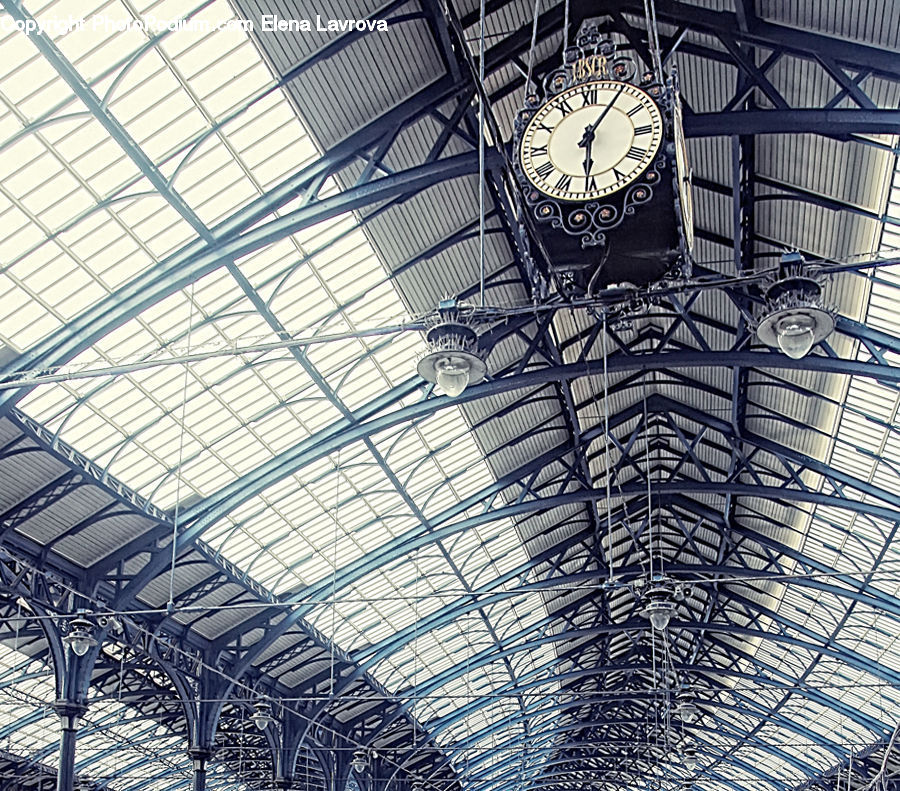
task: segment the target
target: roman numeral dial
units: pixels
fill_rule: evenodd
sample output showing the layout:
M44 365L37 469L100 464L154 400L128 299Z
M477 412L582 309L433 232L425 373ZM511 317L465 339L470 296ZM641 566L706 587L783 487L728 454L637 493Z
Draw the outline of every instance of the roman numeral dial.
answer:
M583 201L600 199L624 188L637 179L652 163L659 151L663 136L663 119L657 103L644 91L628 83L609 80L598 80L573 86L549 98L529 120L521 136L518 158L522 173L540 193L560 200Z

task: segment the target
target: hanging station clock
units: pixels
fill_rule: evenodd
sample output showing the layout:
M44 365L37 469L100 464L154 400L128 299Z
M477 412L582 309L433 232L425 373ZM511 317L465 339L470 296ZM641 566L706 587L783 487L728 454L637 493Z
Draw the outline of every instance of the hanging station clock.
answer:
M662 85L652 70L638 74L633 59L616 55L612 40L600 36L596 28L586 24L576 46L565 50L565 65L545 76L543 94L530 93L515 122L513 171L522 194L523 223L529 235L537 269L568 296L594 296L604 287L618 283L645 285L668 275L684 274L690 258L690 240L687 234L688 201L678 199L685 182L679 181L687 166L679 125L677 88L673 79Z

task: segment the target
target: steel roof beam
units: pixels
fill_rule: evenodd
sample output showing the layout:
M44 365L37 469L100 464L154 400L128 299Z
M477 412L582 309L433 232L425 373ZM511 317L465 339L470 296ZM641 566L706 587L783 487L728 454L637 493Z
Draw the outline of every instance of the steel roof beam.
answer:
M741 596L731 596L735 600L742 600L748 608L753 608L756 618L758 613L765 613L775 622L807 636L818 635L819 630L810 630L801 625L786 619L779 608L777 613L757 602L753 602ZM836 645L841 631L845 626L856 606L857 601L851 601L842 614L838 622L834 625L828 638L828 643ZM877 568L884 559L885 552L892 542L899 526L895 523L890 533L886 538L878 556L873 563L873 570ZM801 677L802 682L814 671L824 653L818 652L808 666ZM772 711L777 711L790 700L792 692L787 691ZM872 578L872 571L865 578L865 585ZM762 726L758 724L754 729L754 733L759 732ZM732 747L731 754L735 751Z
M552 634L532 637L533 633L540 632L544 624L540 622L507 638L504 649L499 654L492 649L484 649L469 657L465 662L446 669L426 681L403 690L398 696L411 700L434 691L465 674L496 661L504 656L526 650L563 641L637 631L643 632L650 628L645 620L635 616L621 623L593 625L585 628L575 627L562 629ZM809 641L823 640L823 636L814 631L784 619L778 620L772 612L767 610L767 614L783 628L783 632L773 632L741 626L733 623L682 621L673 622L672 631L678 630L741 635L752 639L771 640L815 653L820 652L881 680L900 686L900 671L892 669L849 648L832 644L825 640L823 644ZM787 633L786 629L792 629L802 637L797 637Z
M379 431L448 407L490 395L538 386L562 379L572 379L595 374L592 366L585 364L568 364L509 377L494 379L469 388L457 398L435 397L369 420L362 419L351 425L343 421L317 434L316 441L304 441L249 473L241 481L228 485L211 497L186 509L182 517L185 523L192 522L180 536L179 542L182 547L188 546L205 528L260 491L307 464L343 445L361 438L368 433ZM865 362L812 355L796 361L776 352L742 351L703 352L687 350L654 355L614 356L608 360L608 370L613 374L625 371L699 367L727 367L738 366L808 370L861 376L896 386L900 381L900 368L875 362ZM409 380L386 394L367 409L370 415L380 410L381 405L394 403L416 387L416 380ZM156 561L160 571L166 564Z
M876 608L897 615L900 602L897 598L876 589L869 590L865 582L860 581L847 574L842 574L838 570L810 557L802 552L758 531L746 527L735 521L727 522L719 511L695 500L676 496L673 500L673 504L682 506L704 518L724 531L738 534L789 559L799 563L805 569L810 569L818 574L831 576L858 593L873 597L877 601ZM812 579L817 584L812 587L817 587L820 582Z
M852 487L862 493L870 495L900 510L900 495L849 474L842 472L831 466L800 452L748 431L737 433L729 423L707 412L692 407L660 394L654 394L653 409L667 415L677 414L703 426L712 428L725 437L729 443L745 443L765 451L778 458L781 463L793 462L828 479ZM788 470L792 478L798 475L797 470Z
M489 778L474 787L479 788L487 788L496 791L503 791L507 789L515 789L520 787L517 770L518 766L510 766L510 758L501 763L509 769L498 779ZM759 768L741 759L734 759L733 763L760 780L771 784L780 791L784 791L788 788L786 784L767 775ZM552 784L555 774L545 779L548 787L553 788ZM562 773L562 777L571 777L571 771ZM531 787L541 788L545 787L544 783L539 783ZM646 761L648 768L656 762ZM501 784L497 785L497 780L501 780ZM739 784L738 788L745 788Z
M737 657L740 661L749 663L770 678L780 678L786 685L787 690L797 685L797 678L783 669L762 660L754 653L750 653L741 649L730 643L722 642L716 635L711 635L710 641L713 646L730 656ZM814 701L826 708L839 712L844 716L876 734L883 735L891 730L885 722L874 719L870 716L862 713L856 708L810 688L808 691L817 696L822 695L824 698Z
M566 452L567 450L568 449L564 447L560 452ZM348 682L353 679L347 679ZM366 664L368 664L367 662Z
M5 540L7 535L45 508L49 507L65 498L77 488L86 485L83 479L76 470L70 468L65 472L30 494L0 515L0 541ZM18 453L14 451L0 455L3 459L7 460Z
M564 443L534 460L527 465L503 477L474 494L466 498L459 503L446 509L431 519L432 525L438 525L463 513L469 508L483 503L486 499L490 500L506 488L516 485L523 479L527 479L533 472L541 469L548 464L574 452L576 446L569 443ZM592 429L583 435L582 440L586 442L591 440L599 434L599 429ZM309 599L314 594L310 588L296 593L297 598ZM223 649L230 640L230 636L226 634L219 642ZM263 614L257 623L262 624L266 616Z
M571 592L586 584L594 583L598 588L606 578L606 572L586 571L519 583L514 591L495 590L503 585L502 580L474 591L478 599L463 597L445 606L417 624L359 652L353 654L360 667L347 681L351 681L355 675L365 669L371 669L373 665L401 649L417 636L441 628L477 606L487 606L525 593L561 588ZM699 584L703 583L705 575L710 575L707 583L711 586L730 585L729 576L756 579L761 582L782 578L786 572L779 570L764 570L747 567L720 565L669 563L669 573L692 580L697 575ZM873 608L889 612L900 617L900 605L896 602L883 602L877 591L849 590L817 578L809 579L801 578L791 582L796 586L829 593L834 596L864 603ZM641 566L633 566L616 569L617 577L637 578L642 574ZM824 567L819 566L818 573L829 573ZM556 620L560 614L554 611L550 618ZM842 576L836 571L830 570L836 576ZM744 535L753 535L751 530Z
M830 110L797 108L780 110L750 110L715 113L702 113L685 116L683 125L686 137L812 133L827 136L843 136L853 134L900 134L900 110L879 109L875 110L849 109L836 109Z
M798 685L796 679L786 672L761 663L755 656L743 653L739 659L761 672L753 673L723 665L701 664L695 661L673 663L673 669L684 675L701 675L705 677L724 677L758 684L763 687L779 690L793 690L821 707L835 711L874 733L879 734L884 730L884 723L863 715L859 711L843 702L807 685ZM553 677L561 681L586 677L595 677L598 673L623 671L632 668L650 673L655 669L651 663L641 665L618 665L607 668L571 671ZM739 698L732 687L698 687L699 692L726 693ZM825 745L824 738L808 731L807 736ZM733 646L717 643L718 647L728 655ZM749 699L747 705L756 705L755 700ZM713 708L720 704L713 701L709 705ZM734 657L730 657L735 665L739 664ZM806 726L799 726L806 732Z
M441 672L425 682L402 691L397 695L410 701L404 708L417 698L431 693L466 674L491 664L500 658L547 645L632 631L645 631L650 627L640 618L632 618L624 623L612 624L599 624L585 628L562 629L552 634L530 637L531 632L540 631L535 627L528 628L508 639L504 648L499 654L493 649L480 651L462 663ZM677 621L669 628L673 631L680 630L705 634L719 634L738 635L753 640L769 640L804 649L814 653L820 652L891 684L900 684L900 673L846 648L815 643L784 633L778 633L731 624L708 622L693 622ZM814 640L821 639L819 635L808 635L801 629L800 633ZM521 637L527 638L518 643Z
M686 3L661 3L657 17L677 27L682 33L697 32L717 38L726 51L722 52L685 41L679 44L680 49L698 57L727 61L750 77L750 87L758 86L776 106L775 110L750 109L702 114L685 114L684 127L687 136L813 133L844 138L861 133L897 133L900 128L900 113L890 108L877 109L855 81L842 70L847 67L900 81L900 74L894 54L884 50L757 20L741 25L741 15L711 11ZM840 91L834 101L821 108L791 108L764 74L785 53L813 61L833 79ZM650 57L641 36L622 15L623 11L642 18L644 9L633 2L623 2L603 9L612 15L612 27L622 33L646 63ZM530 22L490 49L496 56L490 61L492 68L513 58L530 39ZM560 4L544 14L539 22L542 39L562 27ZM582 19L596 15L598 10L583 0L572 6L573 27L577 28ZM761 68L744 53L744 47L760 47L772 52ZM851 96L858 108L838 110L833 107L845 95Z
M815 690L810 689L800 693L826 708L836 710L875 733L882 731L885 725L862 715L840 701ZM560 654L547 665L527 673L520 679L520 684L525 684L524 689L543 686L549 681L541 676L545 670L554 668L578 653L582 648L576 647L571 651ZM564 616L569 612L579 613L580 602L570 602L565 608L546 617L539 623L532 625L528 632L540 632L543 625L551 625L564 620ZM464 705L452 715L448 715L447 721L454 721L486 705L488 701L474 701ZM606 671L602 668L590 670L592 674L612 673L628 670L630 666L614 664ZM682 665L685 671L715 672L714 668L692 664ZM678 566L671 566L672 573L678 574L683 570ZM497 689L497 695L508 691L508 685ZM536 677L538 681L530 682L531 677ZM565 675L565 679L577 677ZM796 683L796 679L791 679L791 683ZM745 677L742 673L737 676ZM603 625L602 622L595 625Z
M776 497L783 499L797 497L799 493L793 493L788 490L766 488L768 489L756 489L746 486L738 491L720 484L698 484L685 484L691 491L717 491L726 493L730 490L749 495ZM870 511L886 518L892 518L896 516L894 511ZM809 498L818 502L819 495L815 493L799 494L800 499ZM832 498L826 501L837 505L841 502L840 498ZM553 503L543 502L540 507L545 507ZM857 504L850 507L863 507L869 509L868 505L863 506ZM597 492L588 499L597 499ZM520 507L528 504L517 504ZM570 497L569 501L574 502Z
M365 437L362 441L375 462L400 498L422 526L429 530L433 528L418 505L408 494L403 484L398 478L370 437ZM302 351L293 347L290 352L298 364L330 403L349 421L353 421L353 414L320 372ZM231 261L225 265L250 302L274 332L281 338L289 334L249 282ZM450 555L440 542L436 542L439 550L463 587L468 587L465 578L456 567ZM492 624L482 609L477 610L487 630L499 647L499 639L495 633ZM231 669L232 674L239 678L247 667L247 661L241 657ZM507 663L507 671L511 678L515 678L514 668ZM306 730L313 728L311 721ZM411 727L416 728L414 720ZM431 740L426 736L426 742Z
M886 222L890 224L900 224L900 220L885 216L867 208L836 199L823 193L778 180L756 173L753 178L754 183L763 186L778 190L777 194L755 195L754 202L763 202L775 199L790 200L796 200L814 205L834 211L844 211L879 222ZM700 177L693 177L693 186L722 195L731 195L731 189L712 180Z
M473 775L467 774L467 779L473 784L480 784L489 788L497 779L497 769L503 770L500 778L509 777L517 770L521 760L518 755L513 754L506 758L495 762L485 769ZM747 740L762 753L781 759L807 776L816 774L820 769L793 756L789 752L767 745L759 739ZM617 720L597 720L560 727L555 732L546 732L549 737L574 730L587 729L599 725L616 724ZM524 742L523 750L527 751L530 734L519 734L519 739L514 738L497 746L498 750L513 748ZM562 756L542 763L541 768L572 764L574 756ZM699 741L703 748L699 752L714 756L722 746L704 741ZM623 724L646 725L649 720L645 719L620 720ZM758 769L754 774L761 779L773 782L771 778ZM480 759L468 760L467 765L479 764L490 758L489 755ZM725 738L732 738L742 744L742 735L729 733ZM712 729L692 728L693 731L702 733ZM591 756L577 756L584 760ZM563 749L566 745L560 745L557 749ZM543 780L546 776L541 772L540 776ZM612 756L622 759L621 754ZM755 765L744 762L748 766ZM631 741L632 746L637 742Z
M616 706L602 707L593 711L587 720L581 719L571 722L561 722L555 718L547 722L548 728L530 729L526 732L517 730L504 742L496 743L497 748L521 743L537 733L551 735L577 730L589 729L602 732L620 725L639 725L647 723L647 713L652 706L644 707L643 716L622 717L623 712L616 712ZM479 741L489 738L494 746L493 735L513 725L528 723L531 719L550 712L566 712L571 709L580 709L592 703L589 697L546 706L543 699L531 705L526 712L505 717L453 742L451 751L464 752ZM816 774L818 768L806 763L796 763L782 751L771 747L747 731L735 728L734 722L720 717L716 712L722 709L748 713L747 709L736 705L717 703L713 712L708 714L708 719L713 721L713 725L691 724L690 732L722 732L739 743L750 741L762 750L785 760L807 774ZM749 713L755 721L777 721L782 727L816 743L836 756L844 754L839 743L827 741L804 726L795 723L787 717L750 702L745 696L742 702L753 707ZM644 692L628 689L622 693L631 701L644 700L659 701L660 690ZM469 760L469 766L477 766L490 758L486 756ZM569 745L560 745L558 749L563 749Z

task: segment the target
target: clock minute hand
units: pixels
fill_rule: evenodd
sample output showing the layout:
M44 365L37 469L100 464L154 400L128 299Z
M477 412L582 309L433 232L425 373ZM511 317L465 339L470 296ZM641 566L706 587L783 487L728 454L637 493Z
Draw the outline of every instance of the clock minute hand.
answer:
M624 89L626 83L622 83L611 101L603 110L598 118L593 125L585 128L585 134L582 139L583 141L590 137L590 142L593 142L594 132L609 112Z

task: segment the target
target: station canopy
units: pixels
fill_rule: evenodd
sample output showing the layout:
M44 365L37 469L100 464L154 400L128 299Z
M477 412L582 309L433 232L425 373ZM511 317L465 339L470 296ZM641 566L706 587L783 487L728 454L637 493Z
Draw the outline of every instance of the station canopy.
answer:
M386 784L426 791L689 788L732 791L862 788L898 769L889 749L900 711L900 449L898 410L900 179L896 169L900 72L900 6L890 0L652 2L666 70L677 70L684 102L696 219L694 286L666 292L623 320L535 299L510 188L509 145L527 74L559 65L568 8L555 0L488 0L482 18L477 0L323 0L314 10L275 0L1 2L0 17L0 667L0 777L34 789L54 787L59 738L51 631L80 608L102 615L102 637L77 744L76 773L108 790L189 788L197 722L209 705L221 709L208 785L217 789L270 789L273 777L307 790ZM765 280L788 249L828 269L824 295L838 316L836 331L807 357L794 361L759 342L754 332ZM416 375L427 319L443 298L496 309L479 327L489 375L452 399ZM597 23L633 58L649 58L645 2L597 2ZM640 613L653 572L677 583L678 602L669 628L657 632ZM251 718L260 699L272 704L278 724L262 732ZM309 19L310 30L270 30L272 17ZM387 21L321 29L316 19ZM276 760L279 738L292 747L287 765ZM487 139L482 178L477 139ZM349 768L361 748L366 768ZM35 19L46 33L22 32Z

